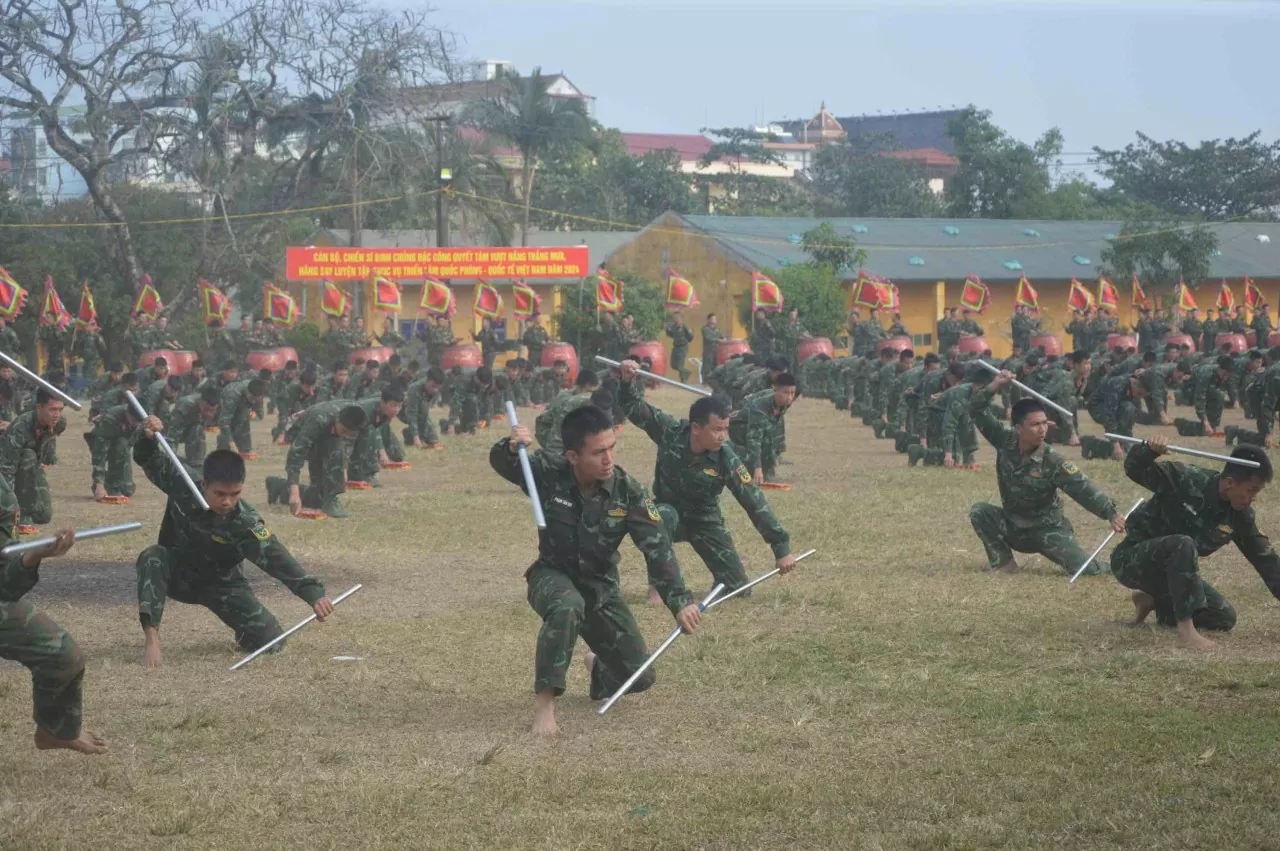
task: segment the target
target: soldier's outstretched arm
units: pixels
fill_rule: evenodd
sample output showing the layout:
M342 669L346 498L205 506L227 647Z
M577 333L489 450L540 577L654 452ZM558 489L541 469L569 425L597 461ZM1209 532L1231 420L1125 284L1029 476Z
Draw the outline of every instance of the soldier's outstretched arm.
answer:
M161 451L154 437L148 438L144 432L136 440L133 451L133 460L142 470L152 484L167 495L190 494L188 487L165 453ZM96 447L103 446L103 462L102 467L104 478L106 470L106 449L109 445L109 441L104 439L95 440L95 457L98 453ZM95 484L97 468L95 461Z
M242 532L237 542L237 549L242 558L253 563L269 575L281 582L288 590L314 607L316 603L326 596L323 582L307 573L289 551L266 526L260 516L250 527Z
M988 385L982 389L973 393L970 400L969 412L974 423L983 436L995 447L1000 447L1007 443L1014 432L1009 426L997 420L991 410L991 404L994 394L992 386Z
M745 464L726 446L726 458L731 467L726 479L726 484L736 499L748 515L755 528L770 546L776 559L790 554L789 535L767 501L761 489L753 483L752 477Z
M654 442L660 442L666 429L677 424L674 419L646 401L636 392L634 366L629 377L627 367L633 361L623 361L622 378L619 384L619 395L617 401L631 422L644 430Z
M1268 589L1276 599L1280 600L1280 561L1267 536L1258 529L1252 510L1245 512L1247 520L1243 523L1237 521L1233 533L1233 540L1240 551L1255 569Z
M1054 474L1054 484L1089 512L1109 522L1116 518L1117 513L1114 501L1095 486L1073 462L1059 456L1055 453L1053 457L1056 464Z
M1164 436L1156 436L1149 442L1133 446L1129 451L1125 461L1125 473L1133 481L1154 492L1161 493L1177 493L1185 476L1185 467L1180 462L1170 461L1157 463L1157 458L1166 451ZM1153 443L1160 449L1159 453L1153 447Z
M23 436L18 434L16 429L10 427L0 438L0 476L6 481L11 483L15 481L16 472L21 460L24 440Z

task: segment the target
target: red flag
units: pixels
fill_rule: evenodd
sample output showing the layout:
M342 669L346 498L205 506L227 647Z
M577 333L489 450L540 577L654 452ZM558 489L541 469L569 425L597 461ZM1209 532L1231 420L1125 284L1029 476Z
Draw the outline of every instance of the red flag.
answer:
M1198 309L1190 291L1185 282L1180 280L1177 286L1177 304L1176 309L1181 312L1188 312Z
M1067 303L1068 307L1073 310L1082 311L1087 309L1091 309L1094 305L1094 297L1091 291L1087 288L1077 279L1073 278L1071 282Z
M211 320L216 318L225 324L230 313L231 305L229 300L221 290L204 279L199 279L198 284L199 294L204 316L204 321L207 325Z
M483 279L477 279L473 311L477 315L493 319L500 318L502 310L503 302L500 294L496 288Z
M1232 311L1235 307L1235 300L1234 295L1225 279L1223 279L1220 288L1216 304L1219 309L1225 311Z
M401 285L385 277L379 276L374 279L374 301L373 308L378 311L397 313L401 311Z
M753 273L752 280L752 311L761 310L773 312L782 311L784 302L784 296L777 284L767 277L759 273Z
M296 323L299 316L299 310L293 297L287 292L268 283L264 285L264 304L263 313L274 325L292 328Z
M689 307L700 304L695 289L689 280L681 276L673 269L669 267L667 271L667 286L666 307L670 308L679 307Z
M60 331L64 331L73 319L70 313L66 309L55 287L51 276L46 276L44 287L44 301L41 313L38 320L40 325L45 326L56 325Z
M1015 304L1039 311L1038 298L1038 294L1031 284L1024 273L1020 278L1015 297Z
M79 328L86 328L97 323L96 303L92 294L88 287L87 280L82 283L82 296L76 321Z
M1119 303L1119 297L1118 292L1113 283L1105 275L1100 275L1098 283L1098 294L1097 303L1099 307L1116 308Z
M880 285L884 295L884 299L881 304L885 309L896 311L900 309L900 296L899 291L895 284L885 281Z
M530 320L534 314L539 312L541 299L531 287L521 280L513 280L513 316L518 320Z
M132 312L133 316L143 315L153 318L163 309L163 303L157 291L153 285L152 280L149 274L144 274L141 284L141 288Z
M853 305L868 308L877 309L884 305L887 294L878 282L861 269L853 285L853 296L852 301Z
M456 311L456 304L452 290L448 285L436 279L428 277L424 281L423 295L420 304L421 309L434 316L450 316Z
M616 313L620 311L623 303L622 296L622 283L613 279L602 269L598 269L596 277L597 281L597 311Z
M6 270L0 267L0 316L10 321L20 313L27 299L27 293Z
M990 300L989 288L975 275L970 274L966 280L960 298L960 305L971 310L975 310L982 314Z
M330 316L341 317L347 314L351 308L351 298L347 292L326 279L323 283L323 287L321 307L322 311Z
M1252 280L1252 279L1246 276L1244 280L1245 292L1245 304L1252 310L1257 310L1265 300L1263 293Z
M1131 287L1132 291L1131 300L1131 306L1138 306L1150 308L1151 304L1150 300L1143 289L1136 274L1132 275L1132 282Z

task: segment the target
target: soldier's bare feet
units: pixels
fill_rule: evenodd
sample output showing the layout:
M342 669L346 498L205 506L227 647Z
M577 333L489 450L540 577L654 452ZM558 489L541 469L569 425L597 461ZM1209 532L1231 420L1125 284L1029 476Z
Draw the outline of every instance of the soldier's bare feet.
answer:
M1199 652L1205 652L1215 650L1217 645L1212 641L1200 634L1196 629L1192 620L1188 619L1178 623L1178 641L1184 648Z
M654 586L650 586L649 589L647 603L651 605L659 606L663 605L663 601L659 592Z
M157 633L148 632L145 639L144 648L144 657L143 664L145 668L153 669L160 667L162 654L160 641Z
M1009 575L1018 573L1021 569L1021 567L1015 559L1010 559L1007 563L995 569L995 572Z
M548 690L537 694L535 700L535 711L531 731L535 735L555 735L560 732L555 719L554 706L555 697L552 691Z
M594 667L598 656L593 652L589 651L584 654L583 660L589 676L593 674Z
M37 729L34 736L34 741L36 748L42 750L65 749L88 755L102 754L108 752L108 746L104 738L99 734L84 730L78 738L71 740L58 739L43 730Z
M1135 618L1133 622L1134 625L1142 624L1148 616L1155 608L1155 602L1153 597L1145 592L1139 591L1134 591L1131 598L1135 608Z

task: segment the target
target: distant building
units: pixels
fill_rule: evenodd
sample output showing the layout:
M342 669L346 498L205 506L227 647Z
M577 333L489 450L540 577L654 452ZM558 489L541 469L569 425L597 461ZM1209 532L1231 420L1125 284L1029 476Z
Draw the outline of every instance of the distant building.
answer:
M435 115L460 116L470 104L495 96L501 92L502 83L496 80L501 72L516 72L511 63L498 60L485 60L474 64L473 78L464 81L404 89L399 93L401 102L399 108L402 112L411 113L416 110ZM595 117L595 98L582 91L562 73L542 75L546 93L553 98L580 102L589 117Z

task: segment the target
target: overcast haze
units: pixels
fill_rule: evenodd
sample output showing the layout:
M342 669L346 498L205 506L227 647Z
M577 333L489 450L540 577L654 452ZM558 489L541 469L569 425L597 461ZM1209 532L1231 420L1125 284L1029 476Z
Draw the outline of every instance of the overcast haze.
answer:
M1121 146L1139 129L1159 139L1195 140L1245 134L1259 128L1267 139L1280 138L1280 112L1275 103L1275 43L1280 31L1280 2L997 2L957 4L903 0L894 3L836 2L765 3L712 0L690 3L599 0L552 3L511 0L442 0L435 19L464 38L465 51L474 58L510 60L523 72L540 65L547 72L562 71L596 101L599 121L629 131L694 133L704 126L744 125L762 120L811 116L823 99L837 116L973 104L992 110L998 124L1027 141L1054 125L1063 129L1067 152L1088 152L1093 145ZM1083 164L1084 156L1068 156L1067 165Z

